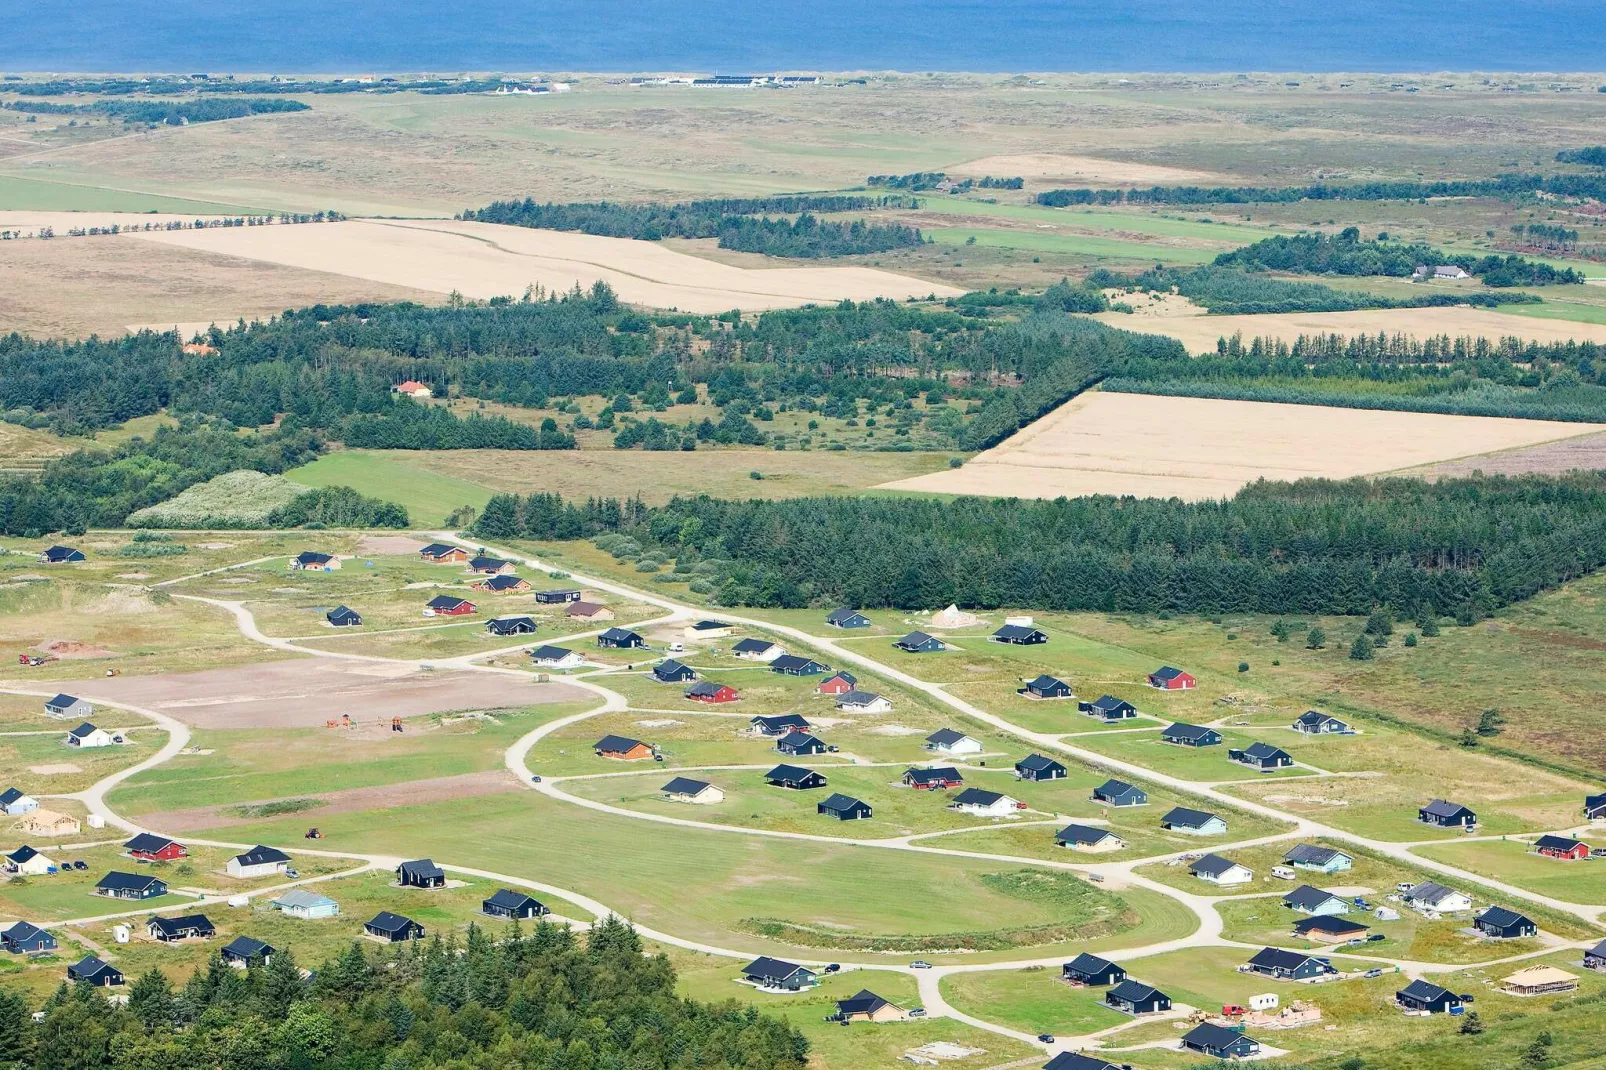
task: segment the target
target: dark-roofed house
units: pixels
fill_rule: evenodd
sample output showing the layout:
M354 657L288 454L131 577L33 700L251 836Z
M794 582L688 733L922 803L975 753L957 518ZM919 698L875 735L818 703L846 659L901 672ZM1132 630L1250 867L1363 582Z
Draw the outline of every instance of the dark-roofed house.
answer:
M598 635L596 642L598 647L617 649L644 648L646 645L645 638L631 630L611 627Z
M1177 722L1162 730L1161 737L1165 742L1184 746L1197 747L1220 745L1224 739L1219 732L1212 728Z
M488 634L502 637L529 634L535 633L537 627L536 622L530 616L516 616L492 619L486 623L486 630Z
M1314 870L1329 874L1350 869L1353 863L1352 857L1345 853L1329 847L1311 844L1298 844L1285 853L1284 860L1299 868Z
M659 789L665 798L673 801L707 805L717 803L724 800L724 791L708 782L688 777L676 776Z
M289 566L291 570L328 572L341 569L341 561L332 555L317 552L305 551L291 559Z
M976 816L989 817L1003 817L1012 815L1024 805L1011 797L999 793L972 787L963 790L957 794L949 805L950 809Z
M696 671L676 659L669 659L653 667L653 675L659 682L670 683L680 683L696 679Z
M240 878L252 878L285 874L291 860L289 856L278 849L259 844L249 850L231 857L226 864L226 871L229 875Z
M1128 978L1121 981L1107 992L1105 998L1106 1005L1128 1014L1137 1015L1165 1012L1171 1009L1171 999L1153 987Z
M632 738L610 734L605 736L594 744L594 753L601 757L617 760L638 760L651 757L654 749L648 744Z
M871 714L890 712L893 708L891 701L880 695L871 692L854 689L840 696L834 707L845 712Z
M584 661L583 655L570 649L552 645L542 645L531 651L531 657L534 664L544 667L565 669L580 666Z
M462 562L468 560L468 551L462 547L438 542L429 544L419 550L419 554L422 559L434 562Z
M122 845L131 858L142 861L170 861L187 856L187 850L182 844L165 837L149 833L140 833Z
M1281 980L1299 980L1306 981L1332 975L1338 972L1328 959L1316 957L1304 952L1293 951L1272 947L1265 947L1254 955L1247 964L1251 972Z
M1436 882L1425 881L1413 886L1403 893L1403 900L1417 910L1438 913L1452 913L1471 909L1472 903L1471 897L1462 892Z
M15 787L7 787L0 795L0 811L9 816L20 816L38 809L39 803L37 799L24 793Z
M1056 761L1034 753L1015 763L1014 770L1018 779L1028 781L1049 781L1065 778L1067 774L1066 767Z
M93 716L94 710L92 704L82 699L66 694L58 694L44 703L45 713L50 716L66 719L71 718L89 719Z
M0 856L4 860L2 869L7 872L23 876L41 876L57 872L57 866L53 861L30 845L24 844L15 849Z
M892 644L898 649L911 653L939 652L947 649L946 644L934 637L921 631L913 631Z
M225 964L241 969L247 968L254 961L266 965L270 963L278 949L263 941L247 936L239 936L220 949L220 956Z
M531 590L531 585L528 580L510 573L490 576L486 579L474 583L472 588L493 593L521 593Z
M1595 795L1587 795L1584 804L1584 817L1589 820L1606 818L1606 793Z
M429 858L402 862L396 869L397 882L401 887L432 888L440 888L446 885L446 873Z
M858 799L839 793L835 793L817 804L817 813L834 817L840 820L851 820L868 819L872 817L872 809L870 805Z
M963 754L980 753L983 749L983 743L953 728L943 728L934 732L925 739L925 749L947 754Z
M0 947L11 954L40 954L56 950L59 946L56 938L50 933L28 922L19 920L0 931Z
M1117 984L1126 979L1127 974L1124 968L1113 962L1089 953L1080 953L1072 960L1062 965L1062 979L1081 986L1098 987Z
M822 788L827 785L827 778L817 771L785 764L780 764L769 771L763 776L768 784L795 790Z
M1502 906L1492 905L1479 914L1473 921L1474 926L1487 938L1496 939L1515 939L1536 936L1538 932L1537 925L1525 916Z
M1292 928L1295 936L1322 942L1340 942L1358 938L1367 932L1369 926L1351 919L1327 915L1319 915L1298 920Z
M1190 874L1202 880L1220 885L1231 885L1247 883L1253 880L1253 873L1247 866L1216 854L1210 853L1202 856L1191 863L1189 869Z
M690 700L710 704L721 704L740 700L740 693L729 685L706 680L700 680L691 684L684 693L684 697Z
M96 885L95 894L107 897L132 900L141 900L159 897L167 894L168 887L165 882L154 876L134 874L117 871L110 871Z
M872 623L870 619L862 613L856 610L848 608L839 608L829 613L824 620L827 625L838 628L849 629L870 627Z
M814 984L815 972L801 966L767 956L760 956L743 968L742 973L744 979L761 987L797 991Z
M1118 850L1125 846L1124 842L1107 827L1095 826L1073 823L1058 830L1055 835L1056 844L1074 850L1094 852Z
M86 749L108 746L123 740L120 735L115 737L110 733L87 721L69 731L64 740L66 744Z
M54 545L40 552L38 559L41 564L53 564L76 563L86 561L85 555L76 548L59 545Z
M995 631L991 637L993 641L1015 645L1036 645L1046 643L1048 638L1046 634L1040 630L1027 626L1006 624Z
M1219 1059L1234 1059L1247 1058L1257 1055L1261 1049L1259 1042L1238 1030L1206 1022L1198 1025L1184 1035L1181 1040L1182 1050L1193 1052Z
M97 987L111 987L123 985L124 981L122 973L116 968L94 956L88 956L78 962L68 967L67 976L70 981L77 982L81 981Z
M1183 671L1170 666L1163 666L1148 676L1148 682L1151 687L1167 690L1176 690L1191 689L1196 686L1196 681L1193 676Z
M353 627L362 625L362 618L360 614L344 605L340 605L326 613L326 621L333 627Z
M170 918L153 917L148 920L147 929L150 937L161 942L170 942L193 938L208 939L215 935L215 927L204 914L193 914Z
M837 1010L835 1020L843 1022L861 1021L870 1022L883 1022L900 1020L905 1017L900 1008L867 989L862 989L851 997L836 1000Z
M1079 711L1107 722L1136 718L1137 710L1131 702L1106 694L1091 702L1079 703Z
M382 911L364 925L364 934L384 942L398 942L423 938L425 934L424 927L411 919L386 911Z
M1292 756L1280 748L1261 742L1255 742L1243 749L1228 749L1228 759L1260 771L1270 771L1290 767L1294 764Z
M485 575L501 575L513 573L515 565L509 561L481 554L471 558L468 562L469 571Z
M1217 815L1184 807L1175 807L1161 818L1161 825L1163 829L1197 835L1215 835L1227 832L1227 823Z
M806 732L794 731L776 740L776 748L781 753L793 756L822 754L827 752L827 743Z
M1598 971L1606 971L1606 940L1603 940L1592 948L1586 951L1583 962L1585 967Z
M1476 814L1466 806L1441 799L1433 799L1426 806L1419 808L1419 821L1438 827L1472 829L1477 825Z
M1091 800L1115 807L1147 805L1146 792L1128 783L1114 779L1110 779L1094 789Z
M1347 723L1343 721L1315 710L1307 710L1296 719L1292 726L1295 730L1305 734L1348 734L1351 730Z
M731 649L733 655L740 658L765 662L771 662L785 654L784 648L771 641L749 637L737 641Z
M537 603L544 604L554 604L575 603L581 600L582 592L577 589L551 589L537 592L534 597Z
M1571 860L1590 858L1591 849L1588 844L1570 837L1547 834L1539 837L1534 843L1536 853L1553 858Z
M504 888L499 890L490 897L482 901L482 913L488 916L506 919L527 920L550 914L550 910L537 900L526 894Z
M918 790L942 790L963 785L963 778L955 767L936 767L927 769L909 768L902 776L902 783Z
M1431 1013L1444 1013L1462 1006L1463 1002L1460 997L1441 987L1424 980L1419 979L1411 982L1403 989L1396 992L1396 1000L1399 1005L1408 1010Z
M771 671L792 676L806 676L819 675L830 671L830 667L812 659L792 654L783 654L770 662Z
M816 687L816 692L820 694L837 696L844 695L856 689L857 678L854 674L844 671L838 671Z
M796 713L788 713L777 715L761 715L752 717L750 723L758 734L766 736L785 736L794 731L807 731L811 725L803 715Z
M1350 909L1349 901L1328 891L1308 885L1300 885L1282 898L1283 905L1298 912L1309 915L1336 915L1347 914Z
M430 600L426 605L423 611L423 616L443 616L470 615L476 612L477 608L472 602L454 596L440 595Z
M1130 1070L1130 1067L1122 1067L1099 1058L1079 1052L1060 1052L1043 1066L1041 1070Z
M725 638L734 632L734 626L727 622L714 619L701 619L687 626L683 632L686 637L696 639L706 639Z
M1069 683L1047 674L1042 674L1027 683L1016 692L1030 699L1045 700L1053 700L1068 699L1073 697L1072 687Z

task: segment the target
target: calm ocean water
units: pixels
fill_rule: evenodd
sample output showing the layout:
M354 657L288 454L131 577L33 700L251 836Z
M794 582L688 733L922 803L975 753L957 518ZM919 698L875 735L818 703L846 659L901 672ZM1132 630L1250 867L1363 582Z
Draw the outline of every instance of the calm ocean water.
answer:
M861 69L1007 71L1422 71L1467 70L1577 71L1606 69L1606 4L1599 0L1284 0L762 0L249 0L5 0L0 3L0 70L325 72L503 70L645 71L670 69L739 72L785 69Z

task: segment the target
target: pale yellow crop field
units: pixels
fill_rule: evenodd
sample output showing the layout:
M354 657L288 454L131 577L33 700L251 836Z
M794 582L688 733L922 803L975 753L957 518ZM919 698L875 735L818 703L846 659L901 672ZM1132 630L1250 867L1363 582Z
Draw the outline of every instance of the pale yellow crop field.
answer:
M769 309L835 301L959 295L959 289L878 269L856 266L747 268L714 262L663 247L658 243L474 222L443 220L389 221L362 220L322 225L215 229L138 234L138 239L441 293L457 292L469 298L517 297L532 285L559 292L605 280L625 302L702 313L735 309Z
M883 484L885 489L1034 498L1099 494L1205 499L1227 497L1257 478L1289 480L1311 477L1349 478L1590 434L1606 429L1594 424L1361 410L1332 407L1096 392L1075 399L960 467Z

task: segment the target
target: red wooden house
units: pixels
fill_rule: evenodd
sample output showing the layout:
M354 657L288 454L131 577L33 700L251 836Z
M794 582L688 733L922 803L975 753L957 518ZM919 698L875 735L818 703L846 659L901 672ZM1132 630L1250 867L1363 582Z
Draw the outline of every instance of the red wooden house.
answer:
M1148 675L1148 682L1151 687L1168 690L1192 689L1197 686L1195 678L1190 674L1170 666L1164 666Z
M123 845L130 858L140 861L171 861L188 856L184 845L167 838L148 833L141 833Z
M817 688L817 693L835 696L843 695L855 689L857 681L852 674L845 672L838 672L820 684Z
M1588 858L1592 848L1586 843L1569 837L1546 834L1535 840L1534 847L1537 853L1552 858L1572 860Z
M691 700L711 704L733 702L739 699L739 692L731 686L707 681L697 681L686 691L685 697Z
M454 615L467 615L475 613L477 608L472 602L451 596L439 596L428 602L423 613L427 616Z

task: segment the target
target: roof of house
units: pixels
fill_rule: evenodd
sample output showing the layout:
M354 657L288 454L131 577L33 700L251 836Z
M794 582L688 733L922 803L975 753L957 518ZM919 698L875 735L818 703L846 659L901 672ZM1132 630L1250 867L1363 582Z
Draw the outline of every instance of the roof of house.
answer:
M1592 809L1601 806L1606 806L1606 793L1594 795L1586 795L1585 802L1586 808Z
M834 623L854 618L862 615L858 610L847 608L839 608L828 613L826 619L827 623Z
M1042 634L1039 629L1020 625L1005 625L993 632L994 637L1002 640L1023 639L1036 634Z
M437 543L431 543L421 548L419 552L421 556L437 556L462 549L453 545L436 542Z
M1322 866L1339 857L1350 858L1345 853L1332 848L1311 844L1298 844L1285 853L1284 861Z
M691 671L689 667L675 659L667 659L654 668L654 674L669 676Z
M1181 807L1175 807L1162 818L1163 823L1182 825L1188 827L1200 827L1212 820L1216 820L1217 816L1212 813Z
M862 801L850 796L840 793L834 793L818 805L828 810L846 810L867 806Z
M357 617L361 615L343 604L338 606L327 614L328 617Z
M949 728L944 728L936 731L926 737L926 742L939 746L951 746L971 737L955 729Z
M766 780L794 781L800 781L809 777L822 775L813 770L783 763L776 766L764 775Z
M725 629L733 626L726 622L710 619L705 619L694 622L690 627L694 631L709 631Z
M14 787L7 787L4 792L0 792L0 806L9 805L27 797L24 793Z
M837 706L868 706L879 700L881 696L871 692L854 689L843 694L837 701Z
M1094 790L1099 794L1111 796L1116 796L1134 793L1142 793L1142 790L1128 783L1113 778L1106 781Z
M439 595L429 601L427 607L433 609L452 609L462 605L467 604L467 600L453 596Z
M75 555L82 557L81 552L75 548L57 544L47 548L42 555L48 560L61 560L70 558Z
M539 901L526 894L504 888L497 891L487 898L485 902L500 908L515 910L520 910L529 905L542 906Z
M915 646L922 645L934 641L934 637L922 631L917 630L909 633L897 641L895 645L902 646Z
M154 876L128 873L120 871L109 871L97 884L97 889L112 890L132 890L141 891L156 883L166 883Z
M778 740L776 745L780 747L798 749L805 749L824 748L825 744L817 737L804 731L794 730Z
M813 665L817 671L824 671L827 667L809 658L792 654L783 654L771 663L771 668L777 671L804 670Z
M222 948L222 952L237 956L243 959L249 960L254 958L271 956L277 949L266 942L247 936L239 936Z
M809 723L803 715L794 712L776 715L760 715L752 717L750 723L757 725L761 724L768 728L807 728Z
M1539 837L1534 843L1535 848L1571 852L1581 846L1588 846L1581 841L1570 837L1547 834Z
M499 568L507 564L506 560L484 555L477 555L468 562L470 568L475 569Z
M1000 793L972 787L964 790L954 797L952 806L971 805L988 807L1008 798Z
M1158 678L1168 680L1188 675L1188 674L1176 668L1169 666L1163 666L1149 675Z
M1405 893L1405 899L1419 901L1432 905L1437 903L1450 896L1462 894L1447 886L1431 881L1425 881L1415 885Z
M837 1001L838 1012L845 1015L859 1013L867 1013L872 1014L882 1008L890 1005L889 1001L866 989L862 989L850 997Z
M60 708L68 708L80 701L77 697L62 692L46 702L45 705L49 707Z
M1089 704L1089 709L1111 710L1130 705L1127 701L1105 693Z
M1115 835L1111 830L1101 827L1072 823L1059 830L1056 834L1056 839L1061 841L1088 844L1096 844L1108 837Z
M1218 876L1227 872L1241 864L1211 852L1192 862L1190 868L1192 872Z
M1215 732L1212 728L1194 725L1183 722L1177 722L1162 731L1162 736L1189 739L1196 739L1203 738Z
M1042 674L1025 685L1031 690L1047 690L1059 688L1069 689L1069 685L1055 677L1047 674Z
M271 901L282 909L287 908L308 909L332 905L338 905L332 898L300 888L292 888L282 893Z
M562 647L551 645L542 645L531 652L532 659L541 660L560 660L571 655L573 651Z
M1043 1066L1041 1070L1120 1070L1120 1067L1099 1058L1079 1052L1061 1052Z
M402 862L398 869L410 875L432 879L445 877L445 872L429 858Z
M1112 968L1115 964L1101 957L1084 952L1079 954L1072 960L1064 965L1073 972L1085 974L1101 974Z
M0 931L0 936L9 941L18 942L30 941L42 936L49 936L46 931L26 921L20 920Z
M4 856L14 864L23 864L36 857L41 857L40 853L30 845L24 844Z
M1293 971L1311 961L1321 962L1325 966L1331 965L1307 953L1294 951L1273 947L1264 947L1248 961L1253 965L1282 970Z
M1427 1002L1434 1002L1451 994L1447 989L1422 979L1412 981L1401 990L1399 994Z
M1544 965L1536 965L1521 969L1501 979L1501 983L1515 987L1530 987L1576 983L1577 976L1552 966Z
M527 582L523 578L513 574L503 574L490 577L483 583L486 590L497 591L516 587Z
M1155 996L1163 996L1163 993L1149 985L1127 978L1117 984L1109 991L1108 996L1116 1000L1137 1003L1146 1001Z
M79 738L84 738L99 730L96 726L87 721L82 723L78 726L70 730L69 735Z
M1189 1044L1210 1049L1227 1049L1241 1040L1254 1041L1237 1030L1205 1022L1198 1025L1184 1035L1183 1040Z
M188 930L193 930L208 933L215 931L215 927L205 915L197 913L170 918L156 917L149 918L149 925L157 929L169 937Z
M857 684L857 678L853 673L843 670L838 670L819 686L822 687L837 680L841 680L847 683L851 686Z
M1421 808L1424 812L1437 816L1449 818L1454 817L1469 809L1463 805L1441 799L1433 799L1425 806Z
M1243 753L1248 757L1257 761L1262 761L1281 757L1291 760L1291 756L1285 750L1266 743L1257 741L1244 748Z
M305 564L320 564L329 562L333 559L332 555L324 553L308 551L302 551L295 559L298 563Z
M276 864L289 862L291 857L278 849L258 844L248 851L235 856L235 860L239 862L241 866L249 866L272 863Z
M1309 885L1301 885L1291 891L1283 897L1283 902L1292 907L1301 909L1312 910L1318 908L1332 899L1339 898L1332 893Z
M610 627L601 633L600 638L618 642L639 642L643 641L640 635L630 630L617 627Z
M953 767L936 767L924 769L912 768L906 770L904 776L920 783L935 781L958 781L962 780L958 770Z
M91 955L70 966L70 971L75 977L90 978L108 971L120 976L121 972L115 967L95 956Z
M728 689L735 691L727 685L714 681L700 680L691 684L684 693L688 697L715 697L722 691Z
M593 616L607 608L600 604L576 600L569 603L565 611L567 616ZM550 593L566 593L564 592L546 592Z
M1532 920L1523 915L1508 908L1496 905L1491 905L1478 915L1476 921L1490 924L1500 928L1507 928L1519 926L1534 926Z
M381 911L365 924L369 927L385 932L399 932L416 924L412 919L386 911Z
M1587 953L1589 956L1606 958L1606 940L1603 940L1597 944Z
M1336 717L1313 710L1307 710L1296 719L1296 723L1315 726L1328 722L1335 722L1341 724L1347 724Z
M662 793L674 795L697 795L711 786L709 782L686 777L677 776L667 783L660 789Z
M1062 764L1039 754L1033 753L1014 764L1017 769L1025 769L1033 771L1048 771L1056 768L1065 769Z
M638 747L647 746L643 742L632 738L609 734L603 737L594 744L593 750L608 753L626 753Z
M744 975L778 979L784 979L800 972L814 972L802 966L768 956L760 956L743 968Z
M764 653L777 645L773 642L761 639L748 637L738 640L732 647L733 653Z
M1299 920L1294 927L1296 932L1302 934L1312 931L1318 931L1332 935L1350 935L1366 931L1369 927L1363 923L1339 916L1331 915L1321 915Z

